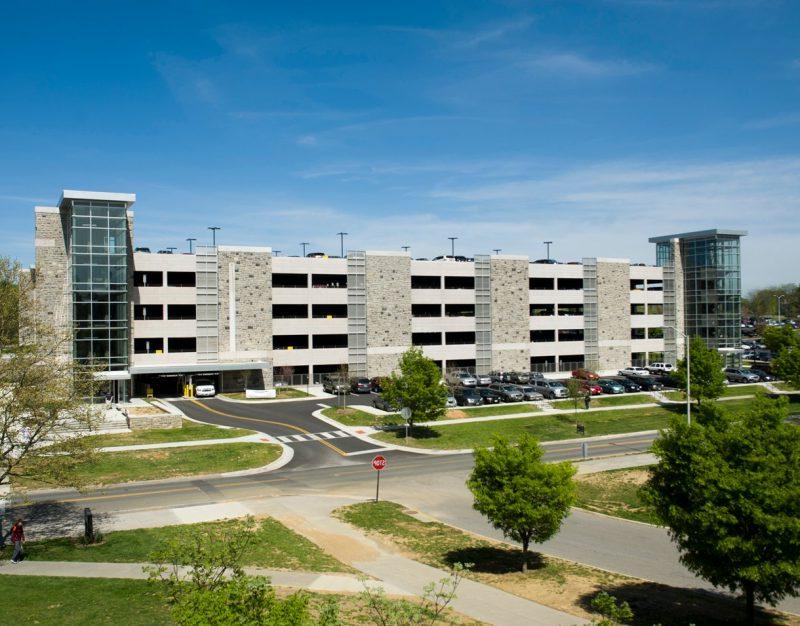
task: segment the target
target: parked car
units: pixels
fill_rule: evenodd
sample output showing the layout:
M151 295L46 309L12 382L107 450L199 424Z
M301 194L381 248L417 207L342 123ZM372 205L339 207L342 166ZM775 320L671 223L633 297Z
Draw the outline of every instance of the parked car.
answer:
M544 396L531 385L518 385L518 388L522 393L526 401L538 401L543 400Z
M580 387L584 393L588 393L593 396L596 395L600 395L602 392L602 388L594 381L579 379L575 379L580 381L581 383Z
M477 390L483 400L483 404L498 404L502 402L502 396L496 391L487 387L479 387Z
M620 383L615 380L610 379L606 378L602 378L597 381L597 385L601 388L602 392L608 394L621 394L625 392L624 387Z
M644 377L648 377L651 375L648 369L644 367L635 366L631 366L617 372L622 376L631 376L635 377L639 376Z
M451 372L447 377L447 382L454 386L466 386L473 387L477 386L477 379L470 373L463 371L458 371L456 372Z
M339 395L347 393L349 389L348 385L341 381L328 377L324 377L322 380L322 384L323 392Z
M373 407L388 412L394 413L399 412L400 408L391 404L381 395L377 395L373 400Z
M524 372L511 372L509 375L509 381L513 384L521 384L525 385L529 383L530 379L528 373Z
M640 392L643 388L637 382L631 379L630 379L623 376L610 379L615 381L621 385L624 389L626 393Z
M643 391L660 391L664 388L662 383L658 381L654 378L649 376L635 376L634 379L636 383L640 386Z
M758 375L753 373L748 370L740 368L724 368L725 375L728 381L732 383L750 383L757 382L761 379Z
M454 408L458 406L457 402L455 398L452 394L448 394L445 404L446 408Z
M379 393L383 391L383 386L385 378L383 377L374 377L370 380L371 390L375 392Z
M488 386L493 382L491 376L486 374L476 374L475 377L477 381L477 386Z
M510 382L510 373L502 371L494 371L490 373L490 377L493 383L499 383Z
M752 367L745 371L748 371L753 374L758 376L760 382L766 382L775 380L775 377L765 371L761 369L753 368Z
M667 374L674 372L676 368L673 364L660 362L656 362L648 365L647 370L652 373Z
M596 380L600 378L598 374L592 371L582 368L574 370L571 374L573 378L585 380Z
M568 391L564 384L559 381L553 381L541 378L543 379L535 379L531 382L531 386L537 391L542 394L544 398L549 399L566 398L568 395Z
M215 385L209 380L201 379L195 383L194 393L195 397L214 397L216 393Z
M493 383L489 388L500 394L504 402L516 402L521 401L525 398L520 390L514 385L503 383Z
M543 373L541 372L535 372L531 371L533 372L529 372L529 382L532 382L536 379L544 379L545 377Z
M661 384L663 388L670 388L675 389L680 386L680 382L674 374L662 374L660 375L655 375L651 376L655 381Z
M357 378L352 378L350 381L350 388L352 392L357 394L364 393L371 393L372 387L370 379L363 377L359 377Z
M482 398L475 388L471 387L459 387L454 390L453 395L455 397L456 401L459 406L478 406L484 403L483 402Z

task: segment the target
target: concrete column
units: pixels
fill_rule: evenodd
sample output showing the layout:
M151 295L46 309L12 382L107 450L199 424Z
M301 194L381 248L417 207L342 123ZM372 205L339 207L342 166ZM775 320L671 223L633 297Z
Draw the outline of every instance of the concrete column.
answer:
M492 323L492 370L526 371L530 370L529 273L529 258L524 256L500 255L491 257L491 289L492 299L491 303Z

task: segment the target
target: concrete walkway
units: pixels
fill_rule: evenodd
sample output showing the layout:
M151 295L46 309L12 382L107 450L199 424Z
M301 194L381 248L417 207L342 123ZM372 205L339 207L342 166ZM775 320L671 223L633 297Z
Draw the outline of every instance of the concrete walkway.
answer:
M188 447L199 446L229 444L230 443L262 443L279 444L279 442L272 437L262 433L232 438L198 440L193 440L130 445L122 446L115 446L99 448L98 450L102 452L120 452L159 449Z

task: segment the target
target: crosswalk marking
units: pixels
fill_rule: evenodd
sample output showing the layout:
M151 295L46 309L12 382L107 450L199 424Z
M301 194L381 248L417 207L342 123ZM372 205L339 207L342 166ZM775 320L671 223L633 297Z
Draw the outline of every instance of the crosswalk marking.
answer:
M339 438L344 438L352 436L348 433L340 430L334 431L316 433L307 433L300 435L275 436L275 438L282 443L295 443L313 441L321 441Z

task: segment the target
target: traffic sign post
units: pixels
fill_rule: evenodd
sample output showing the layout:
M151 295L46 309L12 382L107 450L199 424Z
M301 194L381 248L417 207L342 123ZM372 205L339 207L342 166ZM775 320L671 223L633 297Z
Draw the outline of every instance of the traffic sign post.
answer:
M403 407L400 411L400 415L405 421L405 437L406 445L408 442L408 434L409 426L408 421L412 414L411 410L407 407Z
M376 496L375 500L377 503L379 499L379 495L380 475L382 470L386 467L387 463L386 458L380 455L378 455L373 458L372 462L372 466L375 471L376 469Z

